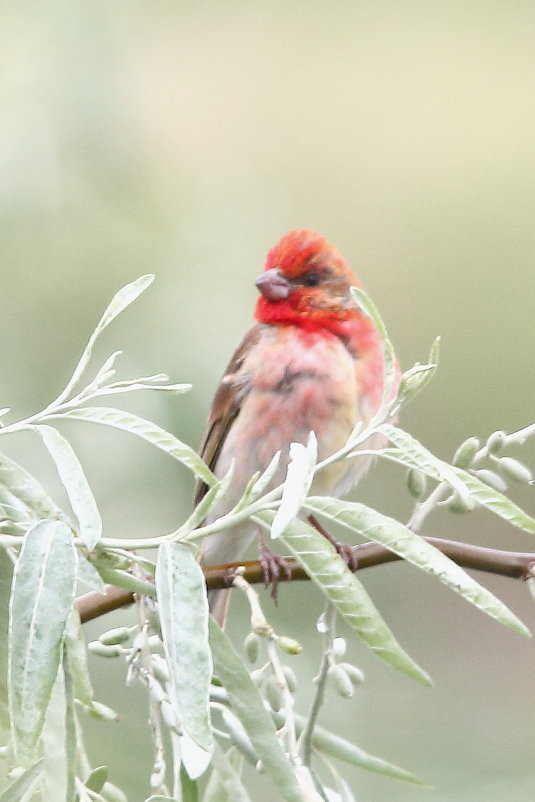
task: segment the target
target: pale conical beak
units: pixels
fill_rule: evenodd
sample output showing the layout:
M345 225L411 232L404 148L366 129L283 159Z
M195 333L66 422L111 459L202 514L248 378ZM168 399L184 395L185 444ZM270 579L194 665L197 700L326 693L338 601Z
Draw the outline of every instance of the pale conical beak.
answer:
M286 299L290 292L290 283L282 276L277 268L273 268L266 271L259 276L255 282L256 286L263 297L270 301L274 301Z

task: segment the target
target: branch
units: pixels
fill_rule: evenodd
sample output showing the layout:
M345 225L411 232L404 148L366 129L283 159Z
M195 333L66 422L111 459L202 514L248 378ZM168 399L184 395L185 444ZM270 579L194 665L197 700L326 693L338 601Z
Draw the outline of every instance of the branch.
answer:
M462 567L523 580L527 579L535 563L535 553L525 553L492 549L459 542L429 537L425 537L427 541ZM124 606L132 604L134 600L134 594L127 590L110 585L106 585L106 595L93 591L78 598L77 605L82 624ZM263 571L258 561L247 561L211 567L204 570L208 590L230 587L232 583L234 569L240 566L244 566L243 576L249 584L258 584L263 582ZM357 560L356 571L402 559L373 541L354 546L354 553ZM302 567L292 558L286 558L289 569L289 581L305 580L309 578ZM279 581L287 581L286 576L282 573Z

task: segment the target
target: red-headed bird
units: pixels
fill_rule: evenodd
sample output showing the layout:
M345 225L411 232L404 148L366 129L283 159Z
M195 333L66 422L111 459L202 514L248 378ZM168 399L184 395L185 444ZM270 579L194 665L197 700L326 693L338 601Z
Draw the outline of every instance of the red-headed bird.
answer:
M313 231L300 230L287 233L268 253L264 271L255 282L260 293L255 310L256 325L248 331L229 363L213 401L200 454L218 478L223 477L234 459L235 469L225 501L210 511L207 522L211 522L232 508L240 498L247 482L255 472L266 468L277 451L282 450L281 461L270 486L279 485L285 479L290 442L306 444L310 431L316 434L319 460L325 459L343 446L358 421L369 422L381 402L383 383L383 357L380 337L372 321L360 311L350 292L350 286L361 286L335 246ZM231 529L210 535L203 541L202 565L217 565L239 560L255 533L255 526L247 521ZM367 471L371 459L361 457L335 463L316 474L310 491L315 494L338 496L347 492ZM221 624L225 621L230 590L216 590L209 593L210 609ZM206 486L200 483L196 490L196 504L206 492ZM383 444L376 436L374 446Z

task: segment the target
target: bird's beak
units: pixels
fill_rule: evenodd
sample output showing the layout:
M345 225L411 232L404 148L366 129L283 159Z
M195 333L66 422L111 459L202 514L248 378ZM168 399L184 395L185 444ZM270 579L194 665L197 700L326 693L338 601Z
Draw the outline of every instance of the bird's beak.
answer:
M254 283L263 297L270 301L274 301L286 299L290 292L290 283L282 276L277 268L272 268L262 273Z

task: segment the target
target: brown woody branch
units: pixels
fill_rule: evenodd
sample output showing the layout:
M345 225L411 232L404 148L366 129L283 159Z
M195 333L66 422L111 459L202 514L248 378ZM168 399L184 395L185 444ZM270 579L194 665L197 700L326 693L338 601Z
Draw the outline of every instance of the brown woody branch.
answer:
M492 549L459 542L429 537L424 538L459 565L463 567L523 580L527 579L535 565L535 553L524 553ZM82 622L84 623L124 606L132 604L134 600L134 593L111 585L106 585L106 596L96 592L90 592L78 598L77 605ZM251 584L263 583L262 569L258 561L246 561L246 562L210 567L204 570L208 589L228 588L233 569L239 566L245 567L244 578ZM373 541L354 546L354 552L358 562L356 571L402 559ZM290 580L305 580L309 577L295 559L288 558L288 563L291 570ZM283 571L279 581L287 581Z

